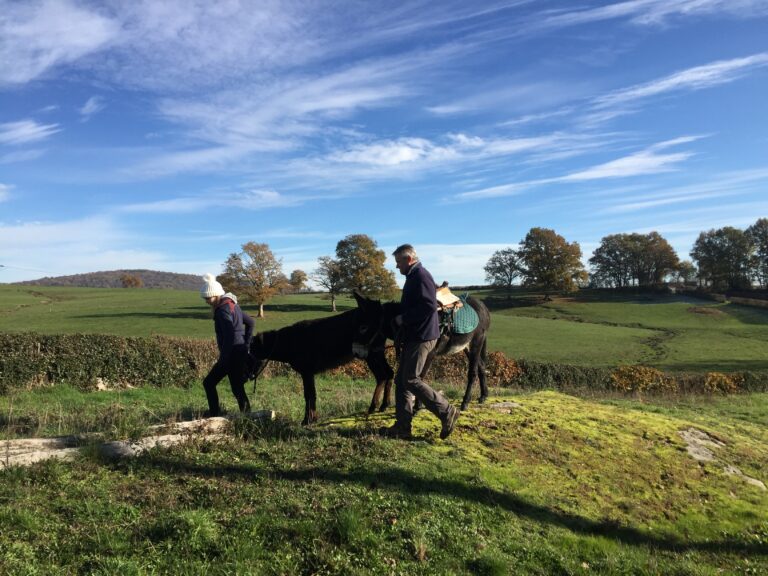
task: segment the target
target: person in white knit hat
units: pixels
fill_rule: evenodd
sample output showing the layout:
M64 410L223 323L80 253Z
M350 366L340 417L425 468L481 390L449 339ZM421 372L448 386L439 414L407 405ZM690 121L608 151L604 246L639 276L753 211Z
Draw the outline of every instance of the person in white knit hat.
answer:
M239 307L236 296L225 291L214 275L209 273L203 276L204 283L200 291L207 304L212 307L219 358L203 381L209 407L207 416L217 416L222 414L217 391L217 385L227 375L240 412L250 412L250 404L245 391L245 383L248 379L248 349L255 325L254 320Z

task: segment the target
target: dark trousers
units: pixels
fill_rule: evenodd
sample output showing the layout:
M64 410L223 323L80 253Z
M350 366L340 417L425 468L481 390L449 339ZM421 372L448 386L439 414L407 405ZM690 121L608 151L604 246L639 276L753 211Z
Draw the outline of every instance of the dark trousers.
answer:
M422 372L428 356L435 347L437 340L422 342L405 342L401 352L398 370L395 382L396 386L395 394L396 404L396 422L398 427L405 431L410 431L413 417L414 403L415 399L420 400L425 407L442 420L447 415L450 406L446 398L423 381L420 376Z
M245 391L245 384L247 380L247 369L246 365L247 349L246 345L240 345L233 348L228 360L224 363L220 358L202 382L205 390L208 402L210 415L215 416L221 412L217 390L217 385L224 377L228 376L232 392L237 400L240 412L250 412L250 404Z

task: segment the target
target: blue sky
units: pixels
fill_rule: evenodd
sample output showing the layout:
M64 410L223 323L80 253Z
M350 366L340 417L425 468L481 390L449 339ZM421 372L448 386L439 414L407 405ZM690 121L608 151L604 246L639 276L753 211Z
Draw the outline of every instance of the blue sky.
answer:
M484 282L483 266L494 251L517 244L533 226L552 228L583 248L585 262L605 234L659 231L685 259L699 231L729 225L744 228L768 213L768 0L486 1L162 1L0 0L0 265L0 282L102 270L142 268L191 273L219 272L226 257L248 241L268 243L288 274L297 267L311 273L321 256L333 255L337 241L350 234L367 233L389 254L399 243L412 242L438 282L447 279L454 285Z

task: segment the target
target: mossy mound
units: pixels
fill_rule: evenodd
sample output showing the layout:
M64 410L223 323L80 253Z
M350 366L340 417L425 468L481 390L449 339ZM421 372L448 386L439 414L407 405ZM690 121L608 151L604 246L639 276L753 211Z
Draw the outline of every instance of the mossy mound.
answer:
M470 411L462 413L452 437L442 443L438 438L440 424L428 411L420 411L414 419L414 442L403 442L403 452L424 452L423 457L463 471L482 485L542 507L542 515L549 509L586 526L600 527L599 531L631 531L639 538L680 543L690 540L756 539L768 527L761 511L768 510L768 491L744 478L768 482L768 432L761 426L724 418L719 422L698 422L548 391L525 395L492 397L483 406L473 405ZM367 434L393 422L393 413L382 415L345 417L324 422L320 428ZM680 432L695 429L719 441L712 460L700 461L689 455L688 444ZM734 467L744 475L733 473Z

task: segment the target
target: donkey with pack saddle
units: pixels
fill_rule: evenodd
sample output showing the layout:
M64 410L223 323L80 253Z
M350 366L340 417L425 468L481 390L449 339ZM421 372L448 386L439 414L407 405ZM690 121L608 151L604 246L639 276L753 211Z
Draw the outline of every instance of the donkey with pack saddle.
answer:
M472 387L475 379L479 379L480 389L479 403L483 403L489 394L486 379L486 359L487 333L490 327L490 312L483 302L471 296L455 297L447 287L446 282L438 290L438 299L441 335L434 349L426 361L421 377L425 377L436 356L453 354L463 350L468 358L468 369L466 389L461 406L462 411L466 410L471 400ZM354 293L360 313L354 336L354 352L357 357L366 359L372 355L377 355L385 349L387 339L393 340L397 349L398 339L395 319L400 313L400 302L383 302ZM371 412L381 400L380 411L386 410L390 404L392 380L377 382L371 405Z
M353 360L353 343L357 328L361 322L362 311L358 308L329 317L302 321L280 329L258 333L251 340L250 353L255 362L254 371L257 378L269 361L274 360L289 364L302 378L305 406L303 425L312 424L318 420L315 375L324 371L341 366ZM376 380L376 389L383 388L390 390L394 374L385 357L384 346L374 351L365 360Z

